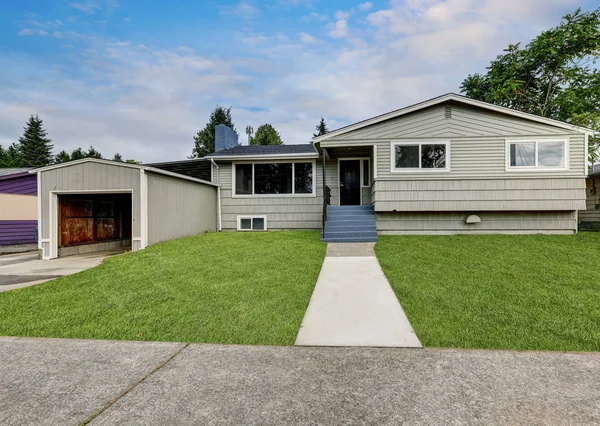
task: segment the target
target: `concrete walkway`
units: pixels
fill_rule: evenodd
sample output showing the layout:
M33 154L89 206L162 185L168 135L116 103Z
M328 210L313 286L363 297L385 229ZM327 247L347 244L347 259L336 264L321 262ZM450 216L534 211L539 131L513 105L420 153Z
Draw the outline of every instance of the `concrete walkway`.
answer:
M422 347L386 278L375 256L373 249L374 243L337 244L329 243L326 257L295 343L301 346L362 346L385 347Z
M76 425L88 421L90 425L341 425L370 424L379 425L600 425L600 353L516 352L511 351L374 348L330 348L192 345L175 343L127 342L53 339L0 338L0 425Z
M59 277L72 274L95 267L101 264L105 258L111 256L123 253L123 250L117 251L109 251L77 255L50 260L39 260L37 253L29 253L13 254L0 256L0 292L26 287L46 282Z

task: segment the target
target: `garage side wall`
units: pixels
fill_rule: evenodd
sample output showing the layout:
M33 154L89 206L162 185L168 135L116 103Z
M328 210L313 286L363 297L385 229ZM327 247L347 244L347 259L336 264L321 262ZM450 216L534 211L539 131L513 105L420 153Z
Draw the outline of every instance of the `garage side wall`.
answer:
M46 256L49 252L50 244L50 231L51 227L49 222L51 201L51 191L70 193L96 193L102 191L108 192L113 191L131 191L132 195L132 250L140 249L141 231L141 225L140 218L141 214L140 201L140 173L139 169L89 162L81 163L40 172L40 187L39 196L41 198L40 235L41 246Z
M199 234L205 232L215 232L217 228L217 188L214 186L147 172L148 194L148 244L153 244L163 241Z

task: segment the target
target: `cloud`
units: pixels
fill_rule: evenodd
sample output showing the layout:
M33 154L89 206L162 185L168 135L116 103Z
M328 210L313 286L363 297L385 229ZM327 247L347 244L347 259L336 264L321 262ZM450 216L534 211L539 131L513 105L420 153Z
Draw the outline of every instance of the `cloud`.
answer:
M40 29L36 29L26 28L28 29L23 29L18 32L19 37L20 36L47 36L49 33L47 31Z
M101 7L97 4L92 2L73 2L69 3L71 7L87 14L92 14L99 10L100 8Z
M367 11L371 9L373 5L371 2L366 2L358 5L358 9L363 12Z
M303 22L316 22L320 21L322 22L330 20L327 14L320 14L315 12L311 12L311 13L302 17L301 20Z
M299 32L298 35L302 43L314 43L318 41L315 37L309 34L304 32Z
M341 11L337 11L334 15L335 19L338 20L343 20L347 21L349 19L350 15L350 13L349 12Z
M329 35L333 38L344 38L348 36L348 24L346 20L339 20L334 23L328 25L329 31Z
M233 6L226 6L222 8L222 14L227 15L232 15L247 20L255 19L261 16L262 12L256 7L245 1L242 1Z

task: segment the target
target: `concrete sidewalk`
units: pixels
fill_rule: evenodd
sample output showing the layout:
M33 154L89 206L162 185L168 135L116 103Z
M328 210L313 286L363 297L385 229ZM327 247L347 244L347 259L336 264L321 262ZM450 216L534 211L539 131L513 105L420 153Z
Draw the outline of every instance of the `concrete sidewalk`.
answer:
M95 341L56 339L0 338L0 425L74 425L89 421L91 425L184 425L211 424L310 425L398 424L457 425L600 425L600 353L515 352L511 351L375 348L321 348L202 345L170 343Z
M380 266L373 250L373 243L338 244L329 243L326 257L296 340L296 345L305 346L361 346L384 347L422 347L398 300L390 286Z

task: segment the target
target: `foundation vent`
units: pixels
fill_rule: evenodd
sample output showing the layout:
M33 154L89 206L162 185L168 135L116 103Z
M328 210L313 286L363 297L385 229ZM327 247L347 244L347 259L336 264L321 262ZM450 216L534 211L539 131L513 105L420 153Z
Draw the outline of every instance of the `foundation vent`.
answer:
M445 107L445 118L447 119L451 119L452 117L452 109L449 105Z

